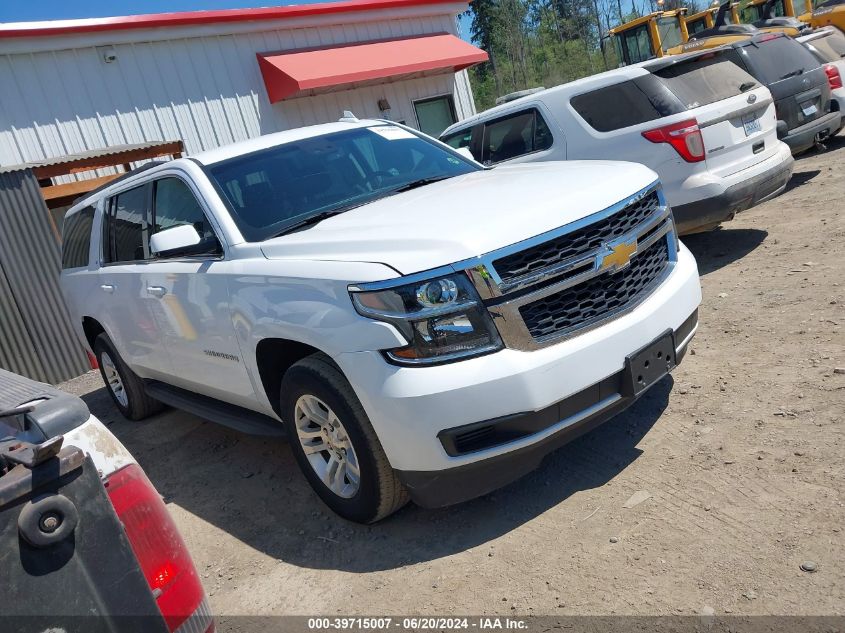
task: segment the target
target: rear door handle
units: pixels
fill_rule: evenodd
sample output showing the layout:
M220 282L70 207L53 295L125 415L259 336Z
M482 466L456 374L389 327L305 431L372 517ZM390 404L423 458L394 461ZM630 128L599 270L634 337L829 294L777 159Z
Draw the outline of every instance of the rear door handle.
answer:
M165 295L167 291L164 287L158 286L151 286L147 287L147 294L157 297L161 297Z
M114 292L115 287L111 284L102 284L100 287L103 291L110 294Z

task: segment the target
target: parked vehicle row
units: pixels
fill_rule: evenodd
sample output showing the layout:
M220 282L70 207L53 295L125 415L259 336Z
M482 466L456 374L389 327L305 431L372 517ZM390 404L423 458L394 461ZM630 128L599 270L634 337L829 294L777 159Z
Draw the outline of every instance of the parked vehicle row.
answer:
M595 75L549 89L534 92L471 117L446 129L440 139L456 148L465 147L483 164L579 159L621 159L645 164L659 174L681 234L711 229L733 218L736 213L779 194L786 186L794 169L791 155L803 152L842 129L842 111L830 93L843 87L837 66L819 61L803 44L776 32L739 40L731 45L700 52L669 56ZM838 34L827 32L812 36L828 57L839 50Z

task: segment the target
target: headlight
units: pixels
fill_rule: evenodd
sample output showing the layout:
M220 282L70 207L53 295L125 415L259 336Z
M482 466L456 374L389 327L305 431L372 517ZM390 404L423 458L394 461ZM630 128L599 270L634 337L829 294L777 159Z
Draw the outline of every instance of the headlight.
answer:
M363 316L391 323L407 338L409 345L385 351L387 356L393 362L404 365L421 365L447 362L498 350L502 347L501 340L491 319L467 277L462 274L454 274L376 291L355 288L351 289L351 297L357 311Z

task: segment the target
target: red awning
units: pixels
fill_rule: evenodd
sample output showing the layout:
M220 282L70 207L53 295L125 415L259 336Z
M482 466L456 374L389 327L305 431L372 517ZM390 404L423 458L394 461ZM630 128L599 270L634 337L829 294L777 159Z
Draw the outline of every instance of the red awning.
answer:
M313 90L392 78L436 72L458 71L489 59L486 52L450 34L437 34L425 36L289 52L257 54L258 60L269 98L272 103Z

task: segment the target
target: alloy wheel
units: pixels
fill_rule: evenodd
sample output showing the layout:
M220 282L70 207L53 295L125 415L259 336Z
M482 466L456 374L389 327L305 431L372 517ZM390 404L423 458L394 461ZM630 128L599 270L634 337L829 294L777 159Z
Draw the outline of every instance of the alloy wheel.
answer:
M298 439L310 466L328 489L341 498L352 498L360 487L360 469L357 455L346 430L341 421L329 406L315 396L306 393L297 400L294 412L295 423Z
M115 364L108 353L102 351L100 359L100 364L103 370L107 385L117 401L124 407L128 407L128 397L122 380L118 372Z

